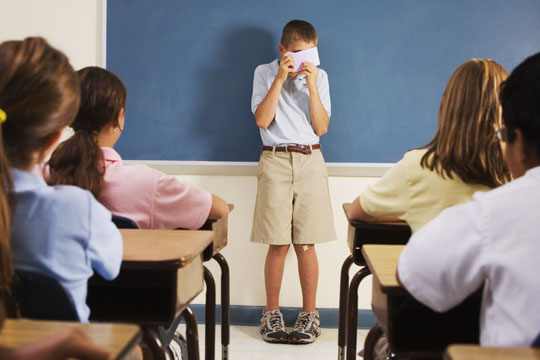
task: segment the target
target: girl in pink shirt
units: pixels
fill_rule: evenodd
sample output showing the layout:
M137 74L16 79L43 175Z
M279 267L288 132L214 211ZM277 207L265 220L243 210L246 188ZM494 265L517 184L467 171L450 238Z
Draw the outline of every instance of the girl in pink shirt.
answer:
M141 228L173 229L177 228L198 229L204 224L208 217L217 218L225 216L228 212L228 206L224 200L190 184L178 181L173 177L144 165L125 165L120 156L113 148L120 136L124 127L124 115L126 99L126 89L121 80L114 74L104 69L96 67L88 67L78 71L81 87L81 106L72 127L75 132L74 136L59 145L49 160L49 184L66 184L75 185L88 190L114 214L132 219Z

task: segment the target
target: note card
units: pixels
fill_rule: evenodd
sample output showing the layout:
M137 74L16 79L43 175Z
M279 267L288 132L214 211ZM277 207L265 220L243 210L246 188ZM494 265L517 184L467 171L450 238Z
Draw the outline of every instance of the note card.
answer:
M306 61L312 62L316 66L320 65L319 57L317 47L314 47L309 49L297 52L288 52L293 58L295 63L295 67L294 71L299 72L302 67L303 63Z

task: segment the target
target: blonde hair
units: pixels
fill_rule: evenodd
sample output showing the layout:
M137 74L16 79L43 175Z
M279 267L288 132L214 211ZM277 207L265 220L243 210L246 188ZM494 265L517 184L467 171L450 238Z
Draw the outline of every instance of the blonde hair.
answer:
M440 176L452 178L457 175L463 182L470 184L481 184L493 188L503 184L511 179L503 159L502 149L496 135L496 131L501 125L501 110L498 96L501 83L508 77L508 73L503 67L493 60L480 59L471 59L460 66L449 79L441 101L438 123L438 129L433 139L425 146L428 150L421 160L421 167L437 172Z

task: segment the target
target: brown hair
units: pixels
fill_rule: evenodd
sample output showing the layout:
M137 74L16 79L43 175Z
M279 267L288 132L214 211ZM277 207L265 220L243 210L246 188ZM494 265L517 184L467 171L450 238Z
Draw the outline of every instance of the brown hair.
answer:
M301 40L309 43L312 42L316 44L318 40L317 34L315 28L309 23L305 21L301 20L293 20L287 23L283 29L281 40L281 44L287 48L293 41Z
M0 236L0 295L9 302L13 272L10 242L10 208L13 204L9 166L24 168L30 165L36 152L41 153L54 137L66 126L72 122L79 105L79 87L77 77L66 56L49 45L45 39L39 37L29 38L22 41L8 41L0 44L0 108L7 114L7 120L1 124L0 163Z
M0 223L0 306L5 305L10 302L11 294L11 284L14 271L13 269L10 242L10 230L11 226L10 215L10 196L12 185L12 181L6 156L3 150L3 143L1 135L0 137ZM0 125L0 136L2 132ZM0 312L4 310L0 309Z
M75 185L90 191L98 199L102 189L104 169L103 164L103 154L97 142L97 136L102 129L111 124L118 126L118 117L121 109L125 108L126 98L126 88L120 79L110 71L97 67L87 67L78 71L81 90L81 105L72 126L75 132L71 138L59 145L49 160L50 175L49 184L60 184Z
M66 56L49 45L45 39L38 37L26 39L22 41L8 41L0 45L0 107L7 113L8 119L3 125L3 139L6 153L10 166L23 168L29 165L35 152L41 152L58 133L62 129L73 121L79 105L79 87L76 75Z
M501 114L498 94L500 85L508 75L507 71L500 65L494 61L481 59L471 59L460 66L453 74L449 80L442 99L439 112L438 129L433 139L425 146L428 150L421 160L421 167L436 171L440 176L452 178L455 174L464 182L470 184L481 184L493 188L503 184L509 180L510 176L503 159L501 147L496 135L496 131L501 125Z

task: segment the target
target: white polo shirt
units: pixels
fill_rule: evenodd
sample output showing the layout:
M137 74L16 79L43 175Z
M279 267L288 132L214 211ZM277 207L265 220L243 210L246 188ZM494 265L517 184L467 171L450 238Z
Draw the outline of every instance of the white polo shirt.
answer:
M485 283L480 323L482 346L529 346L540 331L540 166L528 171L524 176L487 193L475 193L472 202L447 209L413 235L400 258L398 266L399 278L409 292L418 300L436 311L445 311L456 305Z
M308 91L305 75L299 75L294 78L288 77L283 84L276 110L275 118L267 129L260 129L263 145L270 146L275 146L283 144L319 144L319 138L315 133L311 124L310 115L309 90ZM258 106L266 96L278 72L279 66L278 58L271 63L260 65L256 68L254 75L252 101L251 105L254 115ZM317 82L317 87L321 101L330 118L331 115L331 105L329 91L328 77L325 71L319 68Z

